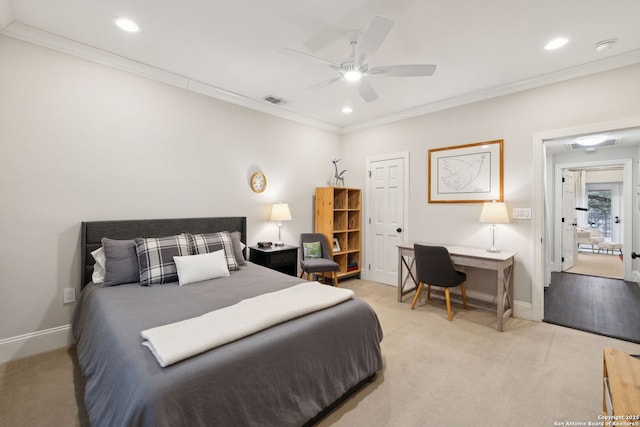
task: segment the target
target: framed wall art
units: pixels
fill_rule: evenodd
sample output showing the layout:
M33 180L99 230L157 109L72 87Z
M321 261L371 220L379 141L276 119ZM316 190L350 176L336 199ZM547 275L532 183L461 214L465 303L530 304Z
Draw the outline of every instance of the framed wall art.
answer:
M428 151L428 203L480 203L494 200L503 202L503 140L490 141L450 147L432 149Z

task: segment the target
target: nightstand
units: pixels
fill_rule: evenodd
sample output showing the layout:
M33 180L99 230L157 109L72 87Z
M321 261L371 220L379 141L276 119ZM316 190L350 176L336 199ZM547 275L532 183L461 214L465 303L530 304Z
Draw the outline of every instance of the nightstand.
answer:
M256 264L288 274L293 276L297 276L298 253L298 247L289 245L282 246L273 246L269 248L262 248L255 246L250 246L250 261Z

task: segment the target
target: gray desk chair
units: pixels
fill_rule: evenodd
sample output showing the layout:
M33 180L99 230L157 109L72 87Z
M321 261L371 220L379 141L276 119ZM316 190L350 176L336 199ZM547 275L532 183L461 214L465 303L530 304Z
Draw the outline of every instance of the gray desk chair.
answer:
M448 320L452 321L449 287L460 286L464 309L468 308L467 307L464 283L466 280L466 273L455 270L449 252L445 247L414 244L415 260L417 279L419 283L415 296L412 302L411 309L413 310L423 288L424 283L428 285L427 294L427 298L430 299L431 286L445 287L445 296L447 308Z
M307 276L308 281L311 274L321 273L324 279L326 273L331 273L332 280L334 286L338 287L338 279L337 274L339 270L339 264L332 260L332 253L325 236L320 233L304 233L300 235L300 263L302 271L299 277L302 277L305 272ZM305 257L304 243L313 243L315 242L319 242L321 247L321 252L318 257L313 258Z

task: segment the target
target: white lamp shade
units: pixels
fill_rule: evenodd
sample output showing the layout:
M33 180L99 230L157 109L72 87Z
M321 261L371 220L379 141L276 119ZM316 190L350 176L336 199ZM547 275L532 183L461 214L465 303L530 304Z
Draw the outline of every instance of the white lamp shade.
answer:
M485 223L498 224L508 223L510 222L507 210L505 203L501 202L486 202L483 206L480 217L479 222Z
M271 212L270 221L287 221L292 219L288 204L286 203L276 203L278 204L273 204Z

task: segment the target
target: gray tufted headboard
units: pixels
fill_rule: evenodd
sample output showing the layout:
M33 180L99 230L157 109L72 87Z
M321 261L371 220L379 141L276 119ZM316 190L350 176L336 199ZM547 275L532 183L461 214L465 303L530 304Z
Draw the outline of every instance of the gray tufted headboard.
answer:
M119 240L132 239L138 237L160 237L183 233L190 233L194 234L224 231L239 231L241 235L241 241L246 244L246 217L212 217L206 218L158 219L134 220L96 221L82 222L81 229L81 289L91 280L94 260L90 253L101 246L101 239L105 237Z

